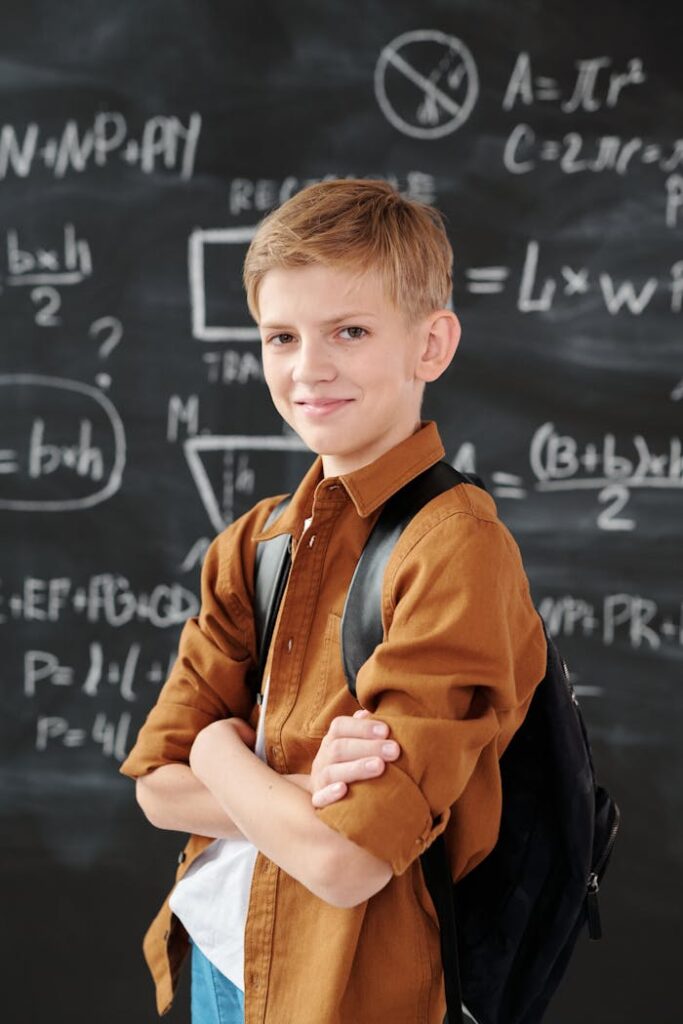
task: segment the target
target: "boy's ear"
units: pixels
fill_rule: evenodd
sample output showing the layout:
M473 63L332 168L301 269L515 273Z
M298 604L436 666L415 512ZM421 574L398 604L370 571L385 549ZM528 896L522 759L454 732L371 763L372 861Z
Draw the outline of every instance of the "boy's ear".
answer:
M445 308L430 315L424 324L421 334L421 344L416 371L418 378L429 382L437 379L448 367L453 358L461 337L461 323L453 311Z

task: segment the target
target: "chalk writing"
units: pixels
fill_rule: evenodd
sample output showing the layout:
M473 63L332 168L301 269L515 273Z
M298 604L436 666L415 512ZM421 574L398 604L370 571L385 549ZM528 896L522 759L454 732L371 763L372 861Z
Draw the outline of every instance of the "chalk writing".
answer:
M39 716L36 721L35 740L35 750L42 753L55 744L67 749L83 747L89 743L99 745L104 756L111 757L120 762L126 757L131 718L130 712L122 712L116 720L110 720L104 712L98 712L90 725L75 727L63 716Z
M0 374L1 403L4 409L14 415L11 423L8 415L3 421L3 429L18 440L9 448L10 437L6 434L0 449L0 509L56 511L89 507L106 500L119 489L125 462L126 447L123 424L113 404L98 389L77 381L35 374ZM43 407L51 410L54 419L60 421L59 436L64 435L63 420L66 416L73 425L69 442L53 437L49 416L38 411ZM65 490L72 490L72 497L52 497L52 493L63 494Z
M569 594L553 596L546 595L538 602L538 609L552 634L557 637L577 637L595 638L608 647L623 643L634 650L643 648L656 651L663 647L683 647L683 602L673 608L662 608L657 600L635 593L607 593L596 600Z
M607 55L575 61L577 74L570 95L563 100L558 78L533 74L531 55L524 50L518 55L502 101L503 109L510 110L519 103L528 106L538 102L545 103L559 101L559 109L565 113L573 113L578 110L594 113L604 107L615 108L625 87L642 85L647 79L641 58L633 58L629 61L625 71L608 71L613 61Z
M229 181L228 190L228 211L230 216L238 216L245 212L265 212L282 204L294 194L307 186L323 181L336 180L342 177L368 176L387 181L410 198L427 203L433 203L437 195L434 175L423 171L414 170L406 172L404 176L389 174L350 174L343 176L331 172L322 176L301 178L295 175L288 175L281 179L236 177Z
M653 452L643 434L634 434L630 441L631 447L627 455L618 450L615 434L607 433L597 442L580 443L570 435L559 435L553 424L548 421L536 430L530 446L530 463L536 477L538 490L562 490L584 488L601 488L611 483L618 483L626 487L647 487L680 488L683 484L682 438L671 437L666 451Z
M635 518L621 515L634 490L653 488L678 492L683 488L683 440L677 436L671 437L665 450L655 449L642 434L634 434L626 445L618 441L615 434L607 432L597 441L579 442L574 436L558 434L552 422L546 422L536 429L529 443L529 462L535 479L530 488L537 493L565 493L569 491L597 491L597 502L604 507L597 515L596 524L599 529L607 531L632 531L637 527ZM495 499L526 500L530 492L523 475L500 469L494 469L483 476ZM465 472L478 472L476 452L470 443L464 443L451 461L454 467Z
M149 590L135 591L126 576L116 572L103 572L90 575L83 583L64 576L46 577L27 575L20 585L9 591L7 578L0 579L0 624L18 621L48 623L62 622L67 616L75 616L91 623L102 623L115 628L123 627L133 622L145 622L160 629L182 624L188 617L198 613L199 607L197 596L179 583L159 583Z
M596 292L609 316L624 315L641 316L657 296L663 296L670 312L677 314L683 309L683 260L676 260L660 275L653 275L637 281L620 277L606 270L593 271L577 262L561 261L555 274L540 277L539 268L541 249L538 241L533 239L527 242L516 295L516 309L523 314L541 314L550 311L557 302L558 297L580 301L586 296ZM511 276L511 267L497 265L464 268L465 290L471 294L484 295L499 295L504 291Z
M214 528L218 532L236 517L236 502L241 493L248 498L253 494L255 474L250 462L250 453L300 452L310 460L310 451L298 436L285 437L279 436L214 435L188 438L184 443L185 455L202 503ZM207 461L218 454L223 462L219 492L207 470Z
M514 174L524 174L533 171L537 165L536 160L558 163L562 171L568 174L587 172L597 173L611 171L622 176L626 174L633 159L644 165L653 165L667 173L683 165L683 139L677 139L667 146L660 143L648 143L640 137L622 138L614 135L602 136L591 142L594 148L592 154L584 154L585 141L580 132L567 132L560 140L550 139L538 140L536 133L528 124L522 123L515 126L507 139L503 152L503 162L505 169Z
M39 169L46 170L59 180L69 173L81 173L106 167L114 157L150 175L166 171L176 173L183 181L192 178L202 122L199 112L192 113L185 124L176 116L156 115L147 119L138 138L130 134L127 119L121 112L109 111L95 114L89 127L82 127L76 119L70 119L54 134L47 134L36 121L29 121L23 130L10 123L0 124L0 182L10 177L27 178Z
M404 134L415 138L432 139L452 133L466 121L476 103L479 91L479 82L476 64L470 50L459 38L434 30L416 30L402 34L383 47L376 64L374 77L375 95L380 108L389 122Z
M23 691L26 697L33 698L48 686L74 688L88 697L97 697L110 688L123 700L131 702L138 698L135 689L136 675L144 681L160 685L167 677L178 654L170 655L166 665L156 660L145 671L139 668L141 644L135 643L131 644L122 661L106 658L102 643L90 642L88 653L88 663L85 669L78 671L71 665L62 663L52 651L30 650L25 653Z
M253 325L212 325L207 322L205 274L205 251L208 246L236 246L245 251L256 230L256 226L193 231L190 236L188 246L188 264L193 336L201 341L231 340L243 340L260 341L260 335L257 327Z
M233 384L245 385L253 381L263 382L265 379L261 359L256 353L248 352L240 352L234 349L226 349L222 351L202 352L201 357L206 367L206 378L208 383Z
M75 226L71 223L65 223L63 230L63 238L59 247L42 247L29 248L25 241L20 244L18 231L13 228L8 229L6 235L7 270L5 281L10 286L43 285L71 285L80 283L92 274L93 268L90 246L86 239L77 237Z

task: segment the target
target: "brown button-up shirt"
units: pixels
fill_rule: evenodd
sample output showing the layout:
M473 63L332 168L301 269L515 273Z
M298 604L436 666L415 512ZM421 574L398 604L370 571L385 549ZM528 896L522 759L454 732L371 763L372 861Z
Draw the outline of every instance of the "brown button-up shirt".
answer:
M264 499L222 531L209 546L202 566L200 614L184 624L175 664L120 771L133 778L172 762L188 763L192 743L199 730L220 717L239 716L256 725L259 711L244 681L257 656L252 607L256 542L285 532L293 535L292 566L264 672L271 675L264 736L267 764L279 773L307 773L333 718L365 708L388 725L402 752L378 777L352 783L343 799L316 811L324 822L392 866L394 874L384 889L355 907L341 908L326 904L259 851L254 868L245 932L245 1024L443 1024L445 1000L437 917L423 879L419 855L444 830L454 881L464 876L491 851L497 840L501 809L500 757L524 718L533 693L545 670L546 649L541 620L533 605L518 546L499 517L492 496L472 484L460 484L432 499L407 526L390 556L381 601L385 637L357 675L357 700L347 688L340 656L340 624L346 593L361 550L388 497L446 454L435 421L422 421L418 430L371 463L348 474L324 478L318 455L285 510L265 532L265 520L284 494ZM156 984L158 1012L169 1010L189 938L166 898L143 941L144 954ZM211 838L191 835L175 877L179 880ZM304 519L313 519L300 545Z

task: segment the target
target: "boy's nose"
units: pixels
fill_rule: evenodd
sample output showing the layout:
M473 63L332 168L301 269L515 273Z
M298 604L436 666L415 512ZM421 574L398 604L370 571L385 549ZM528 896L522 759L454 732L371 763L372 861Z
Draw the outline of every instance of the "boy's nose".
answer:
M307 344L301 343L295 356L292 372L292 379L296 381L308 382L323 379L329 380L335 376L335 370L333 362L329 354L318 344L314 342Z

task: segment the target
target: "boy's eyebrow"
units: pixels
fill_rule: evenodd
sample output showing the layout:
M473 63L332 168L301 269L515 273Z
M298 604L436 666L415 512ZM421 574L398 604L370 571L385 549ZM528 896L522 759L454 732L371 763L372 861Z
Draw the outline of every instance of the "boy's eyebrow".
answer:
M327 327L337 322L344 320L348 320L359 317L376 317L375 313L369 311L365 312L353 311L348 312L344 312L319 322L318 326ZM291 326L283 323L260 323L259 326L264 329L283 328Z

